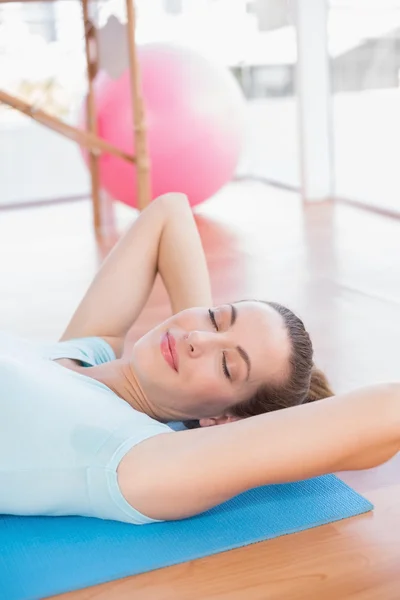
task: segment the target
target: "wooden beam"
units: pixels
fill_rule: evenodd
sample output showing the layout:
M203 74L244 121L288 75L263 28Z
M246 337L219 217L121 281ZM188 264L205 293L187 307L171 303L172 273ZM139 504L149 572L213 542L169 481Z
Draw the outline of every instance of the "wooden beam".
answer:
M35 104L30 104L21 99L0 90L0 103L3 103L17 110L30 117L37 122L76 142L80 145L86 148L95 150L99 153L108 153L132 163L136 162L135 156L127 153L110 144L98 136L70 125L51 115L35 107Z
M89 17L88 0L82 0L82 7L84 27L85 51L87 69L88 91L86 102L86 115L87 125L89 132L95 135L97 134L96 105L94 86L94 80L98 71L98 50L96 30ZM100 204L100 183L99 160L99 154L94 149L90 149L89 164L91 179L92 200L93 218L94 228L97 233L101 232L102 224L102 218Z
M136 24L134 3L133 0L126 0L128 41L130 74L130 82L134 128L134 134L135 150L137 170L137 203L139 210L143 210L151 200L150 163L147 143L146 128L143 99L141 93L141 80L135 40L135 28Z

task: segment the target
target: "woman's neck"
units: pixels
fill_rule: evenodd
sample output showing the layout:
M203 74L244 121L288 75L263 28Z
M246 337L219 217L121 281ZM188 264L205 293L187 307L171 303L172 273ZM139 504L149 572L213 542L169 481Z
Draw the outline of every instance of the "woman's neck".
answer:
M161 414L157 407L151 404L144 393L129 361L122 359L117 359L103 364L85 368L79 366L78 371L104 384L116 394L131 405L134 409L146 414L155 419L162 422L168 422L168 416Z

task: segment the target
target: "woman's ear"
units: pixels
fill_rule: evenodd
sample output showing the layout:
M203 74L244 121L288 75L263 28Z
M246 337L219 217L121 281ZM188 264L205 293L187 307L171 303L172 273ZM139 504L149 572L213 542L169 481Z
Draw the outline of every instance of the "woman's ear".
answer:
M200 427L207 427L211 426L224 424L235 421L240 420L240 417L235 416L230 414L225 414L220 416L211 418L204 418L199 420Z

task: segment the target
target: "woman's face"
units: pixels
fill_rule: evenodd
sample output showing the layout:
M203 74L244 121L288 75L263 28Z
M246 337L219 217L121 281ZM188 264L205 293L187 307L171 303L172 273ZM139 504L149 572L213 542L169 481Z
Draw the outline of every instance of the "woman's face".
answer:
M273 308L263 303L249 301L231 305L226 304L210 308L193 308L185 310L171 317L139 339L133 347L131 363L149 404L157 415L162 415L165 421L199 419L202 426L214 424L215 417L224 422L231 406L249 398L262 383L283 381L288 374L290 343L283 319Z

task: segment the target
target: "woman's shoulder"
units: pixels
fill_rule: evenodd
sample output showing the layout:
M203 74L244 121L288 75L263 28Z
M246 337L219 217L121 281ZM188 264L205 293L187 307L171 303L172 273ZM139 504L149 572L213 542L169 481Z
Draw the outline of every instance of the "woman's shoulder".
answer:
M63 359L70 359L78 361L84 366L94 366L117 359L111 345L103 338L99 337L85 337L83 338L75 338L45 345L44 352L45 357L52 360Z
M7 331L0 331L0 355L5 356L18 358L33 357L52 360L63 359L68 359L78 361L85 366L93 366L117 359L111 346L104 338L98 337L93 337L77 338L63 341L53 342L41 339L29 339Z

